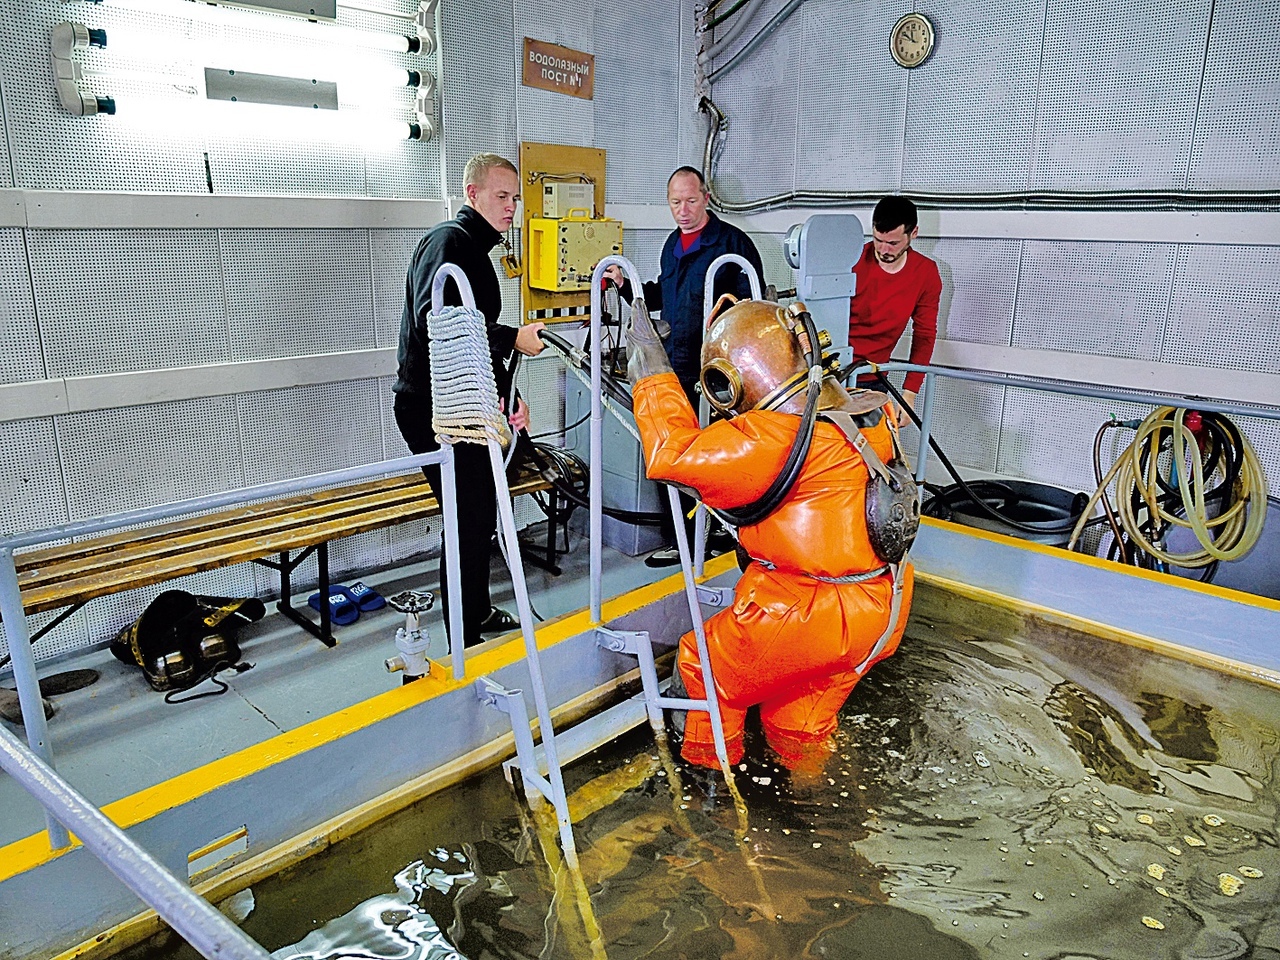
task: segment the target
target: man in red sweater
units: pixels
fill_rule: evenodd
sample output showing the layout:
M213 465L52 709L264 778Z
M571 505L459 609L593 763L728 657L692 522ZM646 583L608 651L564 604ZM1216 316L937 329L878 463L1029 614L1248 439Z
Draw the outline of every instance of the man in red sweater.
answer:
M873 240L867 244L853 270L856 276L855 294L851 300L849 338L855 357L879 363L888 361L909 320L914 322L909 358L911 363L926 364L930 362L935 341L942 284L936 261L910 248L918 233L917 209L912 201L902 196L886 196L876 205L872 218ZM921 373L909 373L904 383L903 398L913 407L923 379ZM900 424L904 426L908 419L904 410L899 415Z

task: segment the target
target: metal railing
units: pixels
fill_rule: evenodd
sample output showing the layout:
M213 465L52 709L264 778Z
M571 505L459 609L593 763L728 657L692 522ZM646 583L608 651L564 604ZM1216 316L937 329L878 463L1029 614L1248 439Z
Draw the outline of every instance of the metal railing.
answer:
M123 883L160 916L202 956L214 960L269 960L269 954L230 920L157 861L8 730L0 724L0 767L66 827Z
M214 509L410 470L431 464L442 465L442 513L445 519L445 550L452 556L457 556L456 496L452 449L446 444L440 451L265 484L65 524L36 531L0 537L0 621L4 624L28 745L35 755L52 769L54 762L16 565L15 553L18 549ZM68 835L58 818L45 811L51 848L57 850L69 845ZM460 625L451 625L451 646L455 676L461 677L463 652ZM451 600L458 595L455 583L449 584ZM451 602L451 613L460 610L460 604Z
M921 436L915 475L917 482L924 483L927 455L932 434L932 422L935 405L936 383L938 377L1095 399L1132 402L1154 406L1174 406L1206 412L1251 416L1280 421L1280 407L1219 400L1173 393L1160 393L1103 387L1096 385L1011 374L892 361L884 364L865 363L854 367L848 374L849 381L873 373L919 372L924 374L922 408L919 412Z

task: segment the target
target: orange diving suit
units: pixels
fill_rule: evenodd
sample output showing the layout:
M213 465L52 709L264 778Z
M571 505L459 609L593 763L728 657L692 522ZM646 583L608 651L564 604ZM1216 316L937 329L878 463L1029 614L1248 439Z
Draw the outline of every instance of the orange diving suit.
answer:
M901 556L902 569L888 564L872 548L865 506L870 471L845 430L823 418L814 425L812 443L793 485L777 507L761 521L738 528L739 544L753 558L735 588L735 603L706 621L706 638L719 699L729 762L742 758L746 708L758 704L767 741L789 767L818 765L827 758L839 711L857 682L875 662L894 653L904 632L913 586L913 570ZM717 401L704 365L703 386L712 402L733 417L702 428L675 374L632 366L634 411L645 451L648 477L694 489L708 507L719 510L739 508L758 500L782 470L802 424L795 400L772 409L751 408L736 414ZM691 763L718 768L709 716L703 711L689 711L681 755ZM857 419L857 428L883 464L894 459L896 451L888 416L875 409ZM681 638L677 666L690 698L706 697L694 633ZM847 407L849 396L833 379L823 380L824 409ZM785 310L757 300L736 305L724 317L749 307L772 309L785 325ZM896 571L899 576L900 608L889 631ZM713 321L703 353L714 352L715 333L725 326Z

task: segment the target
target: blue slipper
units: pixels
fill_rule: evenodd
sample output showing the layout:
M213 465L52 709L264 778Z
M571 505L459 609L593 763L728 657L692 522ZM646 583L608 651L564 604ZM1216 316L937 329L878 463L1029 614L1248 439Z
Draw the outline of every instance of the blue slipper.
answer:
M385 599L373 589L358 580L349 587L339 586L334 588L343 591L349 599L357 604L360 611L368 612L380 609L386 605Z
M333 625L342 626L355 622L360 614L359 606L343 592L343 588L339 586L331 586L328 600L330 619ZM318 592L308 597L308 605L318 613L321 609L321 596Z

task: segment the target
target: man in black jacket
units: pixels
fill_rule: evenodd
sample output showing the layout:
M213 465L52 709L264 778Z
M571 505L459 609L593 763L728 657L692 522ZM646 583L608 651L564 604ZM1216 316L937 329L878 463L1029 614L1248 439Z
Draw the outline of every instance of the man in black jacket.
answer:
M545 324L535 323L517 328L499 323L501 297L497 274L489 254L512 223L521 191L515 165L492 153L473 156L464 169L465 204L454 219L434 226L419 242L409 265L398 350L398 378L393 387L395 420L409 448L415 455L440 448L433 431L427 319L431 311L431 287L437 268L446 263L456 264L468 278L478 310L485 316L493 368L500 397L509 396L511 383L508 361L513 351L535 357L544 347L539 335ZM484 634L517 629L517 619L491 604L489 580L490 543L497 526L496 492L486 447L464 443L455 445L463 634L467 647L481 642ZM528 405L520 398L509 418L515 432L528 427ZM430 465L423 470L438 501L441 496L440 467ZM462 304L456 284L449 280L444 287L444 305ZM442 554L440 576L446 625L449 617L445 560Z

